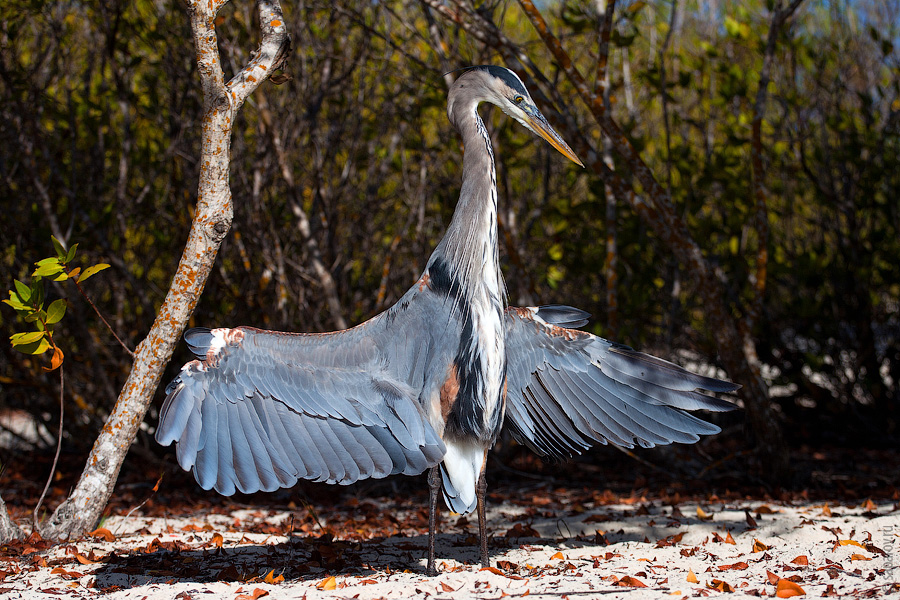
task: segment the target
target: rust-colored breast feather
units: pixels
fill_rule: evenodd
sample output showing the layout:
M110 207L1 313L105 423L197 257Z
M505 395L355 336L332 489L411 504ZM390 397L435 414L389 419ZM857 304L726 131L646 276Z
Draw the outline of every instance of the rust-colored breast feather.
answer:
M440 397L441 413L443 421L446 422L450 413L458 398L460 386L457 367L455 363L451 363L447 372L447 378L440 388Z

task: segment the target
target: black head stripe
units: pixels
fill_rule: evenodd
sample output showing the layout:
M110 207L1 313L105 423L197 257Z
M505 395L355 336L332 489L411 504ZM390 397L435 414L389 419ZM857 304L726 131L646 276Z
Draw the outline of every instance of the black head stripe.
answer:
M529 95L519 78L512 72L506 68L495 66L488 66L483 67L489 74L502 80L512 89L518 93L528 97Z

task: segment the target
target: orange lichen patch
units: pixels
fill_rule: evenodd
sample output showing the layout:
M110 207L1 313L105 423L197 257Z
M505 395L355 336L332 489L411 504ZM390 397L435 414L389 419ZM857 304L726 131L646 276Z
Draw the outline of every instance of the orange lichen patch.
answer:
M440 397L441 413L442 419L446 422L450 411L457 399L459 391L459 385L458 370L455 363L451 363L448 368L447 377L440 390Z
M273 20L271 24L272 27L278 27L282 25L282 22L278 20Z

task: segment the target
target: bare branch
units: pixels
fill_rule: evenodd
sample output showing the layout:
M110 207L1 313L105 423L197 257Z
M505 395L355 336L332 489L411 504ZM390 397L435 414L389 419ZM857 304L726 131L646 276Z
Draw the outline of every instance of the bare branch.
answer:
M287 32L283 14L279 0L257 0L261 28L263 35L259 48L252 56L251 62L228 82L227 87L234 104L232 109L236 111L253 91L275 70L280 68L289 54L291 47L291 40Z

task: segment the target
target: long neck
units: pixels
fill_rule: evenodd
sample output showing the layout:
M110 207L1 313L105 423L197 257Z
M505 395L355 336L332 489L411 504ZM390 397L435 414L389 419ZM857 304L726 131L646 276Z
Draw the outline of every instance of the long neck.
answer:
M449 115L451 121L461 135L464 143L463 178L459 200L446 234L435 250L429 262L429 266L440 258L455 275L464 290L472 290L480 283L484 283L501 298L504 294L499 268L498 245L496 173L492 148L489 136L483 122L478 113L476 101L453 105Z

